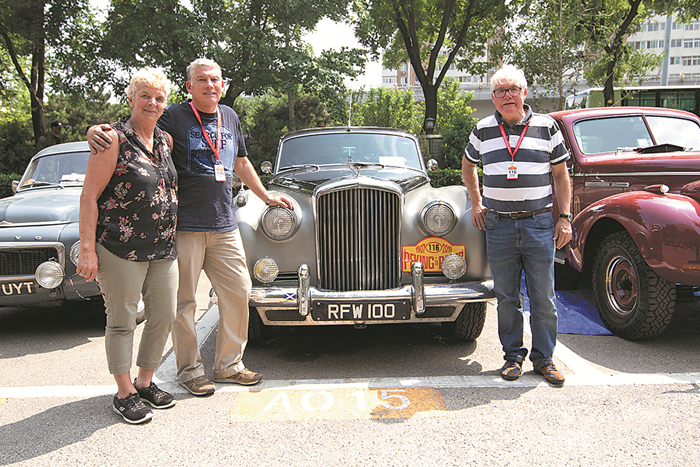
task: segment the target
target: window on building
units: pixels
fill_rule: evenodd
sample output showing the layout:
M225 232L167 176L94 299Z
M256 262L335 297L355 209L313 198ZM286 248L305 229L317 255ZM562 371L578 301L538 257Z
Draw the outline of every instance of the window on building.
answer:
M407 85L408 83L408 78L406 77L402 77L401 80L401 84L403 85Z
M671 46L672 48L677 47L682 47L683 43L682 39L672 39L671 42Z
M685 56L687 57L682 57L682 65L685 66L693 66L700 65L700 56Z
M680 65L681 63L681 57L670 57L670 65Z
M407 63L406 65L405 63L401 65L400 71L403 73L405 73L407 70Z
M693 46L693 40L691 39L687 39L685 40L684 41L684 48L692 48Z
M386 84L395 84L396 82L396 77L394 76L387 76L383 77L383 83Z

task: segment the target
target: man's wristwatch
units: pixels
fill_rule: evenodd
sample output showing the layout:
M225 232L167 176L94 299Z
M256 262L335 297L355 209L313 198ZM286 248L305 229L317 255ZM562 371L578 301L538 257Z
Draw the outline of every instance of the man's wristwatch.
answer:
M266 199L265 204L269 206L272 199L272 197L268 196L267 201Z
M559 218L567 219L567 220L571 223L573 219L573 215L570 213L566 213L568 214L561 213L560 215L559 213Z

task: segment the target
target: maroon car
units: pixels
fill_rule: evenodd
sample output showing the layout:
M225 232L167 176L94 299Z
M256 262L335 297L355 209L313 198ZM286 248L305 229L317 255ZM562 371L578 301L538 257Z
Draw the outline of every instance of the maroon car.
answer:
M599 314L608 328L617 335L629 339L650 338L663 332L670 322L676 305L677 290L693 293L694 287L700 286L700 118L690 113L671 109L655 108L617 107L575 110L550 113L562 129L572 157L568 163L572 185L573 238L566 250L566 261L579 271L589 270L592 288Z

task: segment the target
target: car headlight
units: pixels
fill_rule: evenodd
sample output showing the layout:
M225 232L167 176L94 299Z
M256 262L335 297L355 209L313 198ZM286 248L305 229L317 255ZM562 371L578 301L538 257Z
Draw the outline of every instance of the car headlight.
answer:
M461 256L454 254L450 254L443 259L442 266L442 271L445 276L452 280L458 279L464 275L466 271L466 262Z
M69 253L69 257L71 262L76 266L78 265L78 262L80 250L80 241L76 241L72 246Z
M443 236L451 232L456 224L456 216L450 205L441 201L434 201L436 202L429 203L423 210L421 214L421 221L424 228L428 233L437 236Z
M274 281L277 277L279 272L279 268L275 261L269 257L265 257L257 261L254 266L253 271L255 278L259 281L266 284Z
M60 264L54 261L47 261L40 264L35 271L35 279L39 285L47 289L53 289L57 287L62 283L64 276L64 271Z
M277 206L267 209L263 215L262 220L262 227L265 234L273 240L284 240L292 236L297 227L297 218L293 211L283 207Z

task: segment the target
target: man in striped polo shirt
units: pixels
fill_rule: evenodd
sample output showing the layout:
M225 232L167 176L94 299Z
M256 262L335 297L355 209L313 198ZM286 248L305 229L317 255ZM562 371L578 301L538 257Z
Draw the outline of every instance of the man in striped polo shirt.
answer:
M520 300L521 273L524 269L527 292L530 302L530 322L532 333L532 348L530 356L535 372L542 375L551 385L564 385L564 376L554 365L552 358L557 336L557 315L555 300L553 272L555 249L564 247L571 239L571 217L569 213L571 190L566 163L569 157L562 135L554 120L545 115L536 114L524 103L527 93L527 82L522 71L507 64L495 73L490 82L496 113L479 121L472 133L462 161L463 178L469 192L473 225L486 232L487 256L492 272L498 304L498 331L506 362L501 370L501 376L508 381L516 380L522 372L522 364L529 351L523 344L523 312ZM561 214L555 226L551 213L553 202L552 182ZM483 165L483 199L480 192L477 167L480 160Z

